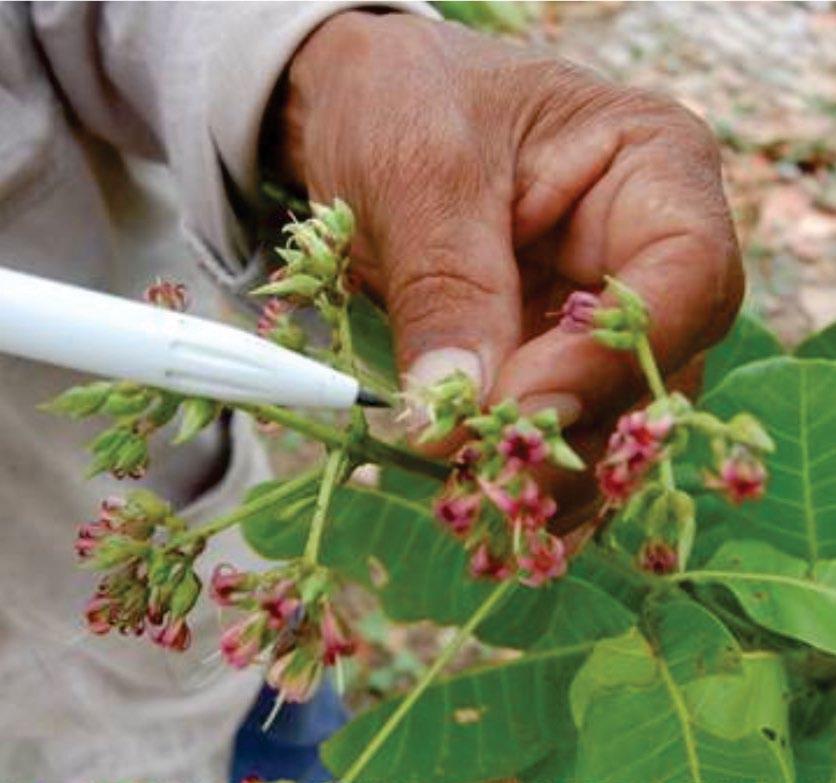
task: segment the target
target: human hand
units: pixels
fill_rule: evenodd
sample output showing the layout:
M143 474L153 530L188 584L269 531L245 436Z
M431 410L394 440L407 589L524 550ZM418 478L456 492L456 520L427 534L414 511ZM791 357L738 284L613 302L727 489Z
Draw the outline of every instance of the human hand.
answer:
M630 353L612 353L586 335L561 332L550 317L571 289L600 287L606 274L616 275L643 296L651 311L653 349L665 372L673 372L725 333L739 305L744 281L735 237L721 183L718 151L709 130L699 119L670 99L608 83L592 73L560 59L474 33L456 25L397 14L381 15L351 11L334 16L311 36L291 63L280 153L287 174L307 187L315 201L343 197L355 210L359 231L351 252L356 270L387 305L394 329L399 366L411 383L431 383L458 367L474 377L488 403L515 396L524 408L556 407L580 451L589 458L600 448L614 418L643 392L640 374ZM560 487L560 498L589 498L585 486Z

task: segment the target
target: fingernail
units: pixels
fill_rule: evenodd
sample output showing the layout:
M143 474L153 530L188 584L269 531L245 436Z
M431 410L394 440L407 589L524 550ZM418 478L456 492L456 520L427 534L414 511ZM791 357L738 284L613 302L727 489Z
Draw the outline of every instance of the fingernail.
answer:
M428 386L449 376L458 370L464 373L473 380L480 394L482 393L483 375L481 361L477 354L469 350L458 348L444 348L430 351L420 356L411 366L404 377L407 391ZM407 429L412 430L425 426L428 422L426 410L412 410L407 422Z
M565 428L576 422L580 418L582 411L582 404L579 398L575 395L567 393L541 393L526 396L520 403L521 410L525 413L531 414L543 409L552 408L557 412L561 427Z

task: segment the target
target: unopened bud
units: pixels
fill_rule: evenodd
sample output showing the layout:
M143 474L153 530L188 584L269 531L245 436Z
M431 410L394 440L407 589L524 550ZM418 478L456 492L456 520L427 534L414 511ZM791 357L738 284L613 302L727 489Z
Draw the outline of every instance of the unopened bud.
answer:
M170 606L171 613L173 617L181 617L186 615L193 607L196 602L201 590L201 581L190 567L185 573L182 579L173 590Z
M74 419L78 419L92 415L98 412L111 393L114 385L108 382L95 382L87 385L73 387L65 391L57 397L41 405L39 409L52 413L66 415Z
M772 453L775 449L775 445L773 440L769 435L766 430L756 418L746 413L741 413L734 416L729 422L727 426L728 433L732 440L740 444L762 452Z

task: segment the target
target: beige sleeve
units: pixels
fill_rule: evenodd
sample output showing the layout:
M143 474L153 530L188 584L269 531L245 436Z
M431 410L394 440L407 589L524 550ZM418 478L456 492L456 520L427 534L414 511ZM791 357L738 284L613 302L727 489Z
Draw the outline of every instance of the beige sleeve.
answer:
M264 112L282 71L305 36L332 14L364 3L314 2L147 2L33 3L32 8L33 28L66 102L80 125L122 150L166 160L178 183L187 236L221 282L240 290L254 273L249 242L233 212L225 179L247 200L255 201L258 186L257 153L259 132ZM389 8L430 15L435 14L427 3L386 3Z

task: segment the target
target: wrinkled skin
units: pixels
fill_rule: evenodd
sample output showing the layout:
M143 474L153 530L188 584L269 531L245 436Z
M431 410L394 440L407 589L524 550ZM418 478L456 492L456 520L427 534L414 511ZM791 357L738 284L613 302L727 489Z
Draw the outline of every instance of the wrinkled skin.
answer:
M458 25L407 16L349 11L331 18L310 37L292 61L281 119L282 146L275 152L286 175L308 188L313 199L345 198L357 213L359 230L352 252L356 269L391 312L400 370L428 381L437 362L415 361L438 349L461 348L474 356L461 358L462 368L477 377L487 403L514 396L528 409L556 405L582 455L597 455L615 418L644 391L633 357L601 348L587 335L561 333L546 313L556 310L571 289L601 286L604 274L615 274L642 295L652 311L652 345L666 374L676 370L725 333L739 305L744 285L739 252L721 184L718 149L707 126L690 112L665 97L608 83L593 73L558 58L466 30ZM587 481L554 479L563 510L591 497Z

